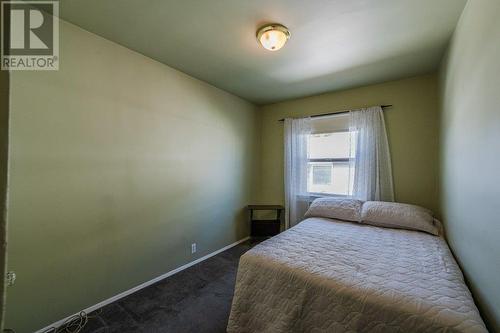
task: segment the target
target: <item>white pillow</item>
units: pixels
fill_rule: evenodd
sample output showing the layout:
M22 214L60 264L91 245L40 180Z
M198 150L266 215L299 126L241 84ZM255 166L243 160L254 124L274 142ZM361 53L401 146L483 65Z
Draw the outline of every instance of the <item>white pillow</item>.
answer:
M361 223L379 226L423 231L435 235L439 235L439 230L438 225L434 223L433 213L429 210L419 206L407 204L391 202L371 201L367 201L362 205L361 219Z
M349 221L354 221L359 222L361 215L361 208L363 201L358 200L354 199L338 198L318 198L313 201L306 213L304 217L320 217L344 220Z

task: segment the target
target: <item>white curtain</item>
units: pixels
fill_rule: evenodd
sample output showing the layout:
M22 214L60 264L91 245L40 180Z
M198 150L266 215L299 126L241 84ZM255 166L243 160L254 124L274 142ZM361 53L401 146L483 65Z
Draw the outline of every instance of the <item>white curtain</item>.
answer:
M285 147L285 178L285 225L286 230L301 221L308 207L309 202L309 198L307 194L307 164L308 160L307 145L308 136L311 132L311 123L309 118L304 118L300 119L285 119L284 125Z
M353 197L363 200L388 201L394 201L393 183L392 176L391 161L384 119L382 108L379 106L349 112L350 113L349 130L351 134L351 144L355 146L355 159L351 161L351 166L354 170Z

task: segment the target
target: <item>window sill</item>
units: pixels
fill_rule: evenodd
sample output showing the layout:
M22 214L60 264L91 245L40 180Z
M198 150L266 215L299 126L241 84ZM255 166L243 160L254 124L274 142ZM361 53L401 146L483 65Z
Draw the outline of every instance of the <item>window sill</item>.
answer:
M311 202L315 200L316 199L325 197L336 198L348 198L352 196L339 194L319 193L308 193L306 194L302 194L298 195L299 200L303 201L307 201Z

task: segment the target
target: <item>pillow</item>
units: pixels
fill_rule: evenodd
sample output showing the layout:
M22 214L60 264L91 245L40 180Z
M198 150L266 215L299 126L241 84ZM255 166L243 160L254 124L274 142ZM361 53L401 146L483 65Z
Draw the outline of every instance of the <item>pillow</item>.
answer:
M391 202L371 201L367 201L362 205L361 219L361 223L364 223L377 226L423 231L435 235L439 235L439 230L438 225L434 222L433 213L429 210L419 206L407 204Z
M359 222L361 215L361 208L363 201L358 200L354 199L338 198L318 198L313 201L306 213L304 217L320 217L344 220L349 221L354 221Z

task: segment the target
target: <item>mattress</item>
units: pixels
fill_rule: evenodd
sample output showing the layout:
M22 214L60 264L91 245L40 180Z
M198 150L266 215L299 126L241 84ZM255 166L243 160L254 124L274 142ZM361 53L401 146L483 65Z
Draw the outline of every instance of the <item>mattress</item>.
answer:
M227 328L228 332L453 332L487 332L458 266L443 238L416 231L384 228L321 218L309 218L289 230L259 244L243 255L240 260L233 303Z

